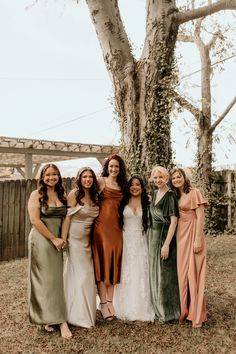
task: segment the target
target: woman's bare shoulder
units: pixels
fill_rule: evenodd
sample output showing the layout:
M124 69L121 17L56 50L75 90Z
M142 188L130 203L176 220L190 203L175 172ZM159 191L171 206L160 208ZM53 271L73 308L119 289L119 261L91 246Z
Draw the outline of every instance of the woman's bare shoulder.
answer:
M75 206L77 202L76 200L77 192L78 194L78 189L75 188L73 189L69 192L67 199L67 202L69 207Z
M79 189L75 188L71 190L68 195L68 198L71 197L77 196L76 195L78 191L78 190Z
M31 192L28 202L28 206L31 207L37 207L37 209L40 205L40 201L39 200L41 196L38 190L35 190Z
M30 198L33 199L37 199L41 197L41 194L40 194L38 189L37 189L33 191L32 191L30 195Z
M100 193L104 188L106 184L106 178L104 177L98 177L97 180L99 188Z

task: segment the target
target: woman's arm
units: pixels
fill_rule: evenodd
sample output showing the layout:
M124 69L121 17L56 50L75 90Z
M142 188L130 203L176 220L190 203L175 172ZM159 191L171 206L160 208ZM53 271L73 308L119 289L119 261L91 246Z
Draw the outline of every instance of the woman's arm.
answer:
M178 220L176 216L170 216L170 224L167 235L166 239L161 249L161 258L165 260L166 259L168 258L169 254L169 248L170 244L175 232Z
M31 224L35 227L39 233L53 243L58 250L64 247L64 241L54 235L46 226L41 220L40 217L40 204L39 200L40 196L37 190L31 193L28 203L28 211Z
M62 226L61 233L61 237L66 243L68 235L71 221L71 216L66 216L63 221Z
M103 177L98 177L97 180L99 189L99 193L101 193L105 186L105 178Z
M68 235L72 216L68 216L68 214L64 219L62 225L61 234L61 238L66 242ZM77 189L73 189L69 194L67 199L67 203L69 208L72 207L76 206L77 202L76 197Z
M197 220L196 221L196 229L194 241L193 248L194 253L199 253L202 249L202 239L204 231L203 232L204 226L204 205L200 205L195 211Z

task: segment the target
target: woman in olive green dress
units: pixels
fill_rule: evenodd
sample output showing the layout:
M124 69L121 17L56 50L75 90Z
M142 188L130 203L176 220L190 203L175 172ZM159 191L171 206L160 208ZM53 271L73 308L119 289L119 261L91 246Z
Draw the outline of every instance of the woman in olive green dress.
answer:
M177 225L178 211L178 204L177 199L173 191L168 188L167 184L169 177L168 171L164 168L160 166L155 166L152 171L150 179L158 189L153 194L150 209L152 224L149 229L148 236L149 262L151 296L156 318L161 322L179 319L179 296L176 257L176 247L175 230Z
M66 198L62 184L62 179L58 168L53 164L48 164L42 168L38 184L38 189L31 193L28 204L28 210L32 228L29 235L29 314L30 322L39 325L43 325L46 331L51 332L55 329L51 325L59 324L62 337L68 339L72 337L71 333L66 322L67 318L65 301L63 287L63 256L62 251L66 242L60 238L60 233L62 221L66 214Z

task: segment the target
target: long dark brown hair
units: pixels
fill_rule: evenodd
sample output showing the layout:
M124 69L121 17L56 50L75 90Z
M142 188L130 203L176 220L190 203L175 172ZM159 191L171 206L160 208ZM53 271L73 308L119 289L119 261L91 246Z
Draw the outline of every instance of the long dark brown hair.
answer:
M147 194L143 179L139 176L137 175L133 175L129 180L126 186L124 193L124 195L120 203L119 210L119 223L122 229L124 224L123 216L123 212L126 205L128 204L131 197L130 188L133 180L135 179L139 180L141 187L142 191L141 196L142 216L142 224L144 232L146 232L149 225L149 203L148 194Z
M108 168L109 162L113 159L119 162L119 173L117 177L117 182L122 191L124 191L125 188L127 183L126 169L125 164L122 158L117 154L112 154L106 158L104 162L102 171L101 176L104 177L108 177L109 175Z
M184 180L184 187L183 189L186 194L190 192L191 186L191 185L190 181L186 175L185 171L181 168L175 167L170 172L170 178L169 182L171 187L176 193L179 199L180 195L180 193L178 188L174 187L172 183L172 177L174 173L178 173L183 176Z
M48 168L52 168L57 172L58 176L58 181L56 185L55 186L55 191L57 194L58 198L61 202L64 205L68 204L65 196L65 192L64 188L62 184L62 179L61 174L58 168L55 164L46 164L41 170L38 182L38 188L39 194L42 196L39 198L40 206L43 207L48 208L48 203L47 186L44 182L43 180L46 172Z
M77 190L76 195L76 200L78 204L83 205L84 205L82 201L81 200L85 195L85 193L81 182L82 176L82 174L86 171L90 171L92 175L93 179L93 183L89 190L90 197L92 201L95 205L98 205L99 201L98 184L96 176L93 170L89 167L82 167L78 172L75 180L74 185Z

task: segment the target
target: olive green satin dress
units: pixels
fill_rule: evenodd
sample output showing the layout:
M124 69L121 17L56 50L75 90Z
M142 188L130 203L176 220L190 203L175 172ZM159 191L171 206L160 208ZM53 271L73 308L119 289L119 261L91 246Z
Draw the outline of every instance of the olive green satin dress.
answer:
M59 324L67 321L66 308L63 287L63 255L62 251L58 251L52 243L42 235L33 227L29 235L29 318L31 323L38 324ZM66 214L66 209L65 205L60 207L50 207L41 210L41 220L54 235L59 237L63 218Z
M176 249L176 237L174 236L170 244L169 255L166 260L161 259L161 249L166 239L170 223L170 217L174 216L178 217L179 214L178 209L178 203L173 191L169 190L165 194L155 205L153 201L150 207L150 211L152 220L152 224L148 232L149 265L150 285L152 302L155 312L156 318L161 322L179 319L180 310L179 301L179 294L177 272ZM156 197L156 191L152 200L155 201Z

